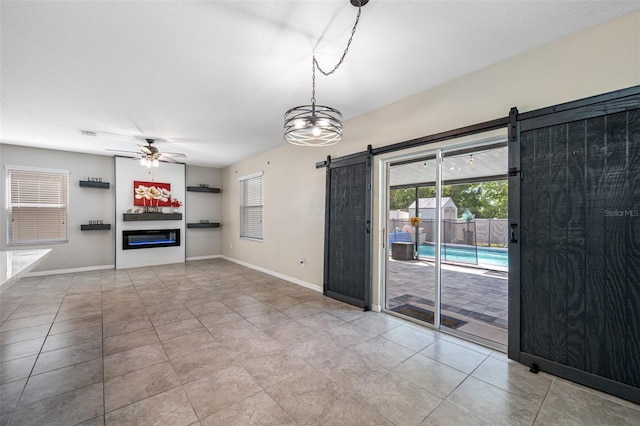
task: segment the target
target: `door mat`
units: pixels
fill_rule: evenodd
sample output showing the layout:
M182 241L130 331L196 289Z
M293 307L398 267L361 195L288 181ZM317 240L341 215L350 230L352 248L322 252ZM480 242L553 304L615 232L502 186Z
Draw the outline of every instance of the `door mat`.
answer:
M391 309L393 311L407 316L416 319L433 324L434 322L434 315L432 311L424 309L411 305L404 304ZM449 328L456 329L468 323L442 314L441 319L441 324Z

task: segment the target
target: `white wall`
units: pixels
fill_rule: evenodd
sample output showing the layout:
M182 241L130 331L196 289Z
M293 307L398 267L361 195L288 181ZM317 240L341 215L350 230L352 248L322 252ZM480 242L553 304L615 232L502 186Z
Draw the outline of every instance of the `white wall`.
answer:
M183 213L182 220L127 221L123 221L123 214L129 209L141 208L134 206L134 181L162 182L171 184L171 197L184 202L186 190L185 179L185 168L184 164L161 163L160 167L154 168L142 167L137 160L133 160L129 158L116 157L115 161L116 171L116 198L115 237L116 269L185 262L185 218ZM144 249L122 250L122 230L151 230L153 229L180 229L181 246L148 248ZM165 212L170 212L172 208L164 207Z
M187 192L184 207L187 223L197 223L201 220L208 220L212 222L221 222L222 212L221 194L192 192ZM221 254L221 228L187 228L186 260L216 257ZM202 184L208 184L210 188L220 188L222 184L222 174L220 169L194 166L187 166L186 175L186 186L198 186Z
M368 144L378 147L506 116L513 105L523 112L640 84L640 12L604 24L416 95L346 122L343 143L333 147L312 149L284 145L223 169L223 255L321 288L323 276L325 169L315 169L315 163L324 160L328 154L335 157L365 150ZM265 197L265 240L259 243L239 239L238 177L264 169ZM376 168L374 179L374 201L379 199L381 189L378 184L381 172ZM379 283L379 264L374 267L374 283ZM299 257L307 258L307 266L299 267ZM376 201L374 221L377 225L379 207ZM377 226L373 229L381 242L381 228ZM374 291L374 304L379 304L379 292Z
M122 220L122 212L133 205L129 190L134 176L139 180L149 180L148 172L135 161L125 158L127 173L115 175L114 157L26 147L0 143L0 199L2 203L0 214L0 250L16 250L48 247L53 249L51 255L34 269L34 273L65 272L76 270L107 269L114 268L116 263L116 220ZM5 165L49 168L69 170L69 197L68 242L45 245L7 245L6 176ZM196 222L202 219L221 222L221 194L206 194L191 197L192 193L185 193L185 166L179 164L177 172L174 165L163 163L154 175L159 182L164 177L171 183L173 195L185 203L183 210L188 220ZM220 256L221 252L221 234L219 228L202 232L184 231L184 219L180 222L183 243L180 258L162 256L159 263L182 262L185 256L196 258ZM187 166L186 173L189 185L207 183L214 187L221 187L221 169ZM78 182L89 177L100 177L111 184L109 190L80 187ZM112 225L110 231L80 231L80 224L88 224L89 220L101 220ZM116 208L115 198L118 191L122 190L123 203L129 207ZM157 225L166 226L171 221L161 222L126 222L144 226ZM163 173L173 170L167 176ZM119 239L118 248L123 243ZM149 251L140 249L136 252ZM142 229L139 225L134 228Z
M0 213L0 250L16 250L51 247L52 253L33 271L47 271L77 269L92 269L113 268L115 263L114 252L114 169L112 157L92 155L0 144L1 181L0 188L0 198L3 204ZM68 242L45 245L17 245L7 246L6 174L5 165L22 166L69 170ZM89 224L89 220L101 220L112 225L111 231L80 231L80 224ZM88 177L101 177L104 182L110 182L109 190L83 187L79 187L79 180L87 180Z
M322 288L324 205L325 169L315 170L315 162L321 160L324 149L317 150L285 145L242 162L234 166L223 169L222 217L223 221L222 234L223 252L225 256L287 277L318 289ZM239 189L238 177L247 175L264 170L263 180L264 192L264 241L258 242L239 238ZM300 266L300 258L306 258L306 266Z

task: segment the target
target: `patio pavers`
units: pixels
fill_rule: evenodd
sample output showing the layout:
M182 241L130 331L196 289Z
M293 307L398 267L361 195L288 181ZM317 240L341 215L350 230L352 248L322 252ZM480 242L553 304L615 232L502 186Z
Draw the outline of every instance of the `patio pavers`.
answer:
M470 267L443 264L441 275L442 279L441 304L443 314L466 321L466 323L457 329L505 345L507 341L508 283L506 272ZM435 285L435 265L428 260L420 260L400 261L389 259L389 270L387 284L387 310L406 304L412 305L425 309L433 310Z

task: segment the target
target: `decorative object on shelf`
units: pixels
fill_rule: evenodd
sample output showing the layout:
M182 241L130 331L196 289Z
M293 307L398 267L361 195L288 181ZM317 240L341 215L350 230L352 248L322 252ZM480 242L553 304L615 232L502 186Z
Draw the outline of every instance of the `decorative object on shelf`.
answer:
M211 188L208 186L203 186L199 185L201 186L187 186L187 191L192 192L216 193L220 193L222 191L218 188Z
M176 198L172 198L174 199L171 199L171 206L173 207L173 211L175 212L179 212L181 207L183 206L183 203Z
M293 145L318 147L334 145L341 141L343 128L342 115L337 109L321 105L316 105L315 92L315 73L316 69L326 76L333 74L343 62L347 54L352 41L360 18L362 6L367 4L369 0L350 0L351 4L358 8L357 16L344 52L336 65L329 71L324 71L320 66L314 54L312 60L312 88L311 105L303 105L289 109L284 115L284 139Z
M416 227L420 225L422 221L421 221L420 217L416 216L410 218L410 222L412 226Z
M148 213L123 213L123 221L143 221L166 220L182 220L182 213L167 213L152 212Z
M199 184L199 187L204 188L209 188L209 184Z
M111 229L111 225L109 224L105 224L101 223L104 221L89 221L90 223L88 224L81 224L81 231L105 230L109 230ZM99 223L91 223L92 222L101 222Z
M133 181L134 189L134 206L146 206L167 207L171 206L170 202L171 196L171 185L168 183Z
M103 183L102 178L91 178L91 177L87 179L89 180L84 181L80 180L79 182L79 186L82 187L89 187L96 188L107 189L111 186L108 182L104 182Z
M105 224L104 225L103 220L90 220L89 219L88 224L81 224L81 231L98 230L108 230L112 229L110 224Z
M149 206L145 206L143 209L143 213L163 213L163 208L161 207Z

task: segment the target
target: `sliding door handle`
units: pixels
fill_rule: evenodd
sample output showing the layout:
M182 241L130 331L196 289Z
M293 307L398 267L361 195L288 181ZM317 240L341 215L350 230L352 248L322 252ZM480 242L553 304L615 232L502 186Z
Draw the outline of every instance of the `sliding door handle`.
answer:
M512 224L510 225L511 229L511 237L510 242L513 243L517 243L518 241L516 237L516 232L518 225L516 224Z

